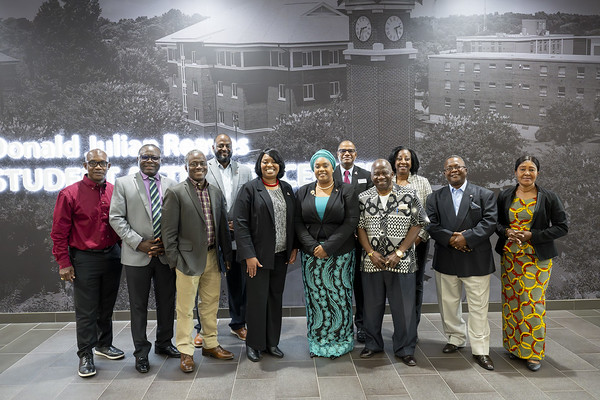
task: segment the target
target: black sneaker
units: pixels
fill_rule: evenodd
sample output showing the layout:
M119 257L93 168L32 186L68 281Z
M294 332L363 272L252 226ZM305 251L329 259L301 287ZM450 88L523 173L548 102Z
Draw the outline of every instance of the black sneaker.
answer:
M95 350L95 354L98 355L103 356L109 359L113 360L120 359L124 357L124 353L123 351L112 346L107 346L105 347L96 347Z
M82 377L89 377L95 375L96 371L93 359L93 354L88 353L81 356L80 358L78 370L78 375Z

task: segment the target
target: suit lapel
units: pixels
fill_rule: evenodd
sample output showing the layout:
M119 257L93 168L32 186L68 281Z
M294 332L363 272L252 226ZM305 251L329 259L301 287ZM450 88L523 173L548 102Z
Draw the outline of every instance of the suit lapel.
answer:
M185 187L188 194L196 210L201 217L204 222L206 223L206 222L203 210L202 211L202 206L199 199L195 189L188 179L185 182Z
M136 185L138 193L140 197L145 210L151 221L152 217L150 209L150 205L148 200L148 196L145 185L143 181L143 179L140 173L139 172L135 174L134 181Z
M273 205L271 199L271 198L267 191L268 190L260 180L257 184L257 192L258 190L260 196L266 205L270 215L273 222L275 221Z
M222 176L219 170L219 166L218 161L214 157L210 162L209 167L209 171L212 175L214 179L217 183L218 188L224 193L225 193L224 189L224 185L222 180Z
M467 182L461 201L459 208L458 214L456 216L456 221L455 230L460 226L467 215L468 211L469 211L471 199L473 198L473 193L471 185Z
M341 187L338 188L337 185L333 184L335 185L330 196L329 196L324 213L322 221L325 222L331 210L337 199L337 197L341 195Z
M239 166L237 162L231 161L230 162L232 170L232 195L233 193L232 199L234 199L237 191L239 179Z
M219 231L218 230L217 223L220 219L220 214L219 216L220 209L217 208L217 203L215 199L215 191L214 193L215 188L210 185L209 184L208 189L211 209L214 222L215 226L215 232ZM202 213L203 215L204 217L204 213Z

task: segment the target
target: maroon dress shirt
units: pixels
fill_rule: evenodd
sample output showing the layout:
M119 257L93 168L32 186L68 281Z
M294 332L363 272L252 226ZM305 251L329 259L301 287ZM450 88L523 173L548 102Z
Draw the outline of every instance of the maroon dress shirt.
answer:
M81 250L100 250L109 248L115 245L120 239L109 224L109 214L110 202L114 186L107 182L98 184L90 179L85 175L82 180L67 187L59 192L54 210L51 237L54 242L52 252L61 269L70 267L69 247Z

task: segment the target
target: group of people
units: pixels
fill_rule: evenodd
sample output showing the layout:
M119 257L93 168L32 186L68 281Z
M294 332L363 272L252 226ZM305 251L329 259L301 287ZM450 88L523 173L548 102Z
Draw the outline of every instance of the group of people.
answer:
M113 360L125 355L112 345L111 319L123 263L125 267L131 308L131 327L135 348L136 370L147 373L150 345L145 334L150 283L154 281L157 310L156 353L178 358L183 372L194 372L193 348L202 346L202 355L231 360L234 355L220 346L217 337L217 316L221 274L227 274L232 334L245 341L247 359L257 363L265 353L281 359L282 300L288 266L300 256L307 318L307 336L310 356L336 358L353 350L355 340L364 344L359 357L367 359L384 350L382 323L387 299L393 319L393 352L405 365L416 366L415 352L423 297L423 282L430 237L436 242L433 263L440 312L447 342L442 351L449 354L465 347L468 337L475 362L487 370L495 369L489 351L488 307L491 275L495 270L490 237L497 232L496 250L502 257L504 346L512 358L522 358L532 371L539 370L544 354L545 324L545 295L553 257L558 255L554 240L567 233L566 212L555 193L536 185L540 167L536 157L522 157L515 162L516 186L501 192L497 199L493 192L468 182L465 161L457 155L444 160L443 172L449 184L433 192L428 180L418 174L419 160L413 149L397 146L388 159L376 159L369 172L356 165L357 151L352 141L341 141L336 156L322 148L309 161L316 180L295 191L283 180L286 164L277 149L263 149L256 159L254 180L249 169L232 161L231 138L220 134L212 147L216 157L210 161L198 150L189 151L184 160L188 178L178 184L159 174L160 150L154 145L143 145L138 155L139 173L117 179L114 187L104 179L110 163L102 150L88 151L84 165L88 172L83 180L62 190L57 198L52 235L61 278L74 283L80 376L95 375L92 351ZM468 325L462 317L461 296L464 287L469 309ZM176 347L172 345L175 291L177 295ZM197 306L199 321L193 338L193 310Z

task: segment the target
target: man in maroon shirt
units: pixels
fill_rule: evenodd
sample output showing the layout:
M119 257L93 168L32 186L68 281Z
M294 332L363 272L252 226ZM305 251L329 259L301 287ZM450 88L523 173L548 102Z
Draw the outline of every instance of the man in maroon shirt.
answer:
M96 374L92 351L95 347L95 354L111 359L119 359L124 357L124 352L112 346L113 335L112 328L113 309L117 296L122 268L120 258L119 237L108 223L110 202L114 186L106 181L105 177L110 166L107 155L103 150L95 149L88 152L83 165L87 172L82 180L67 187L59 192L54 211L51 235L54 244L52 252L59 265L60 280L73 282L79 364L78 374L83 377L88 377Z

